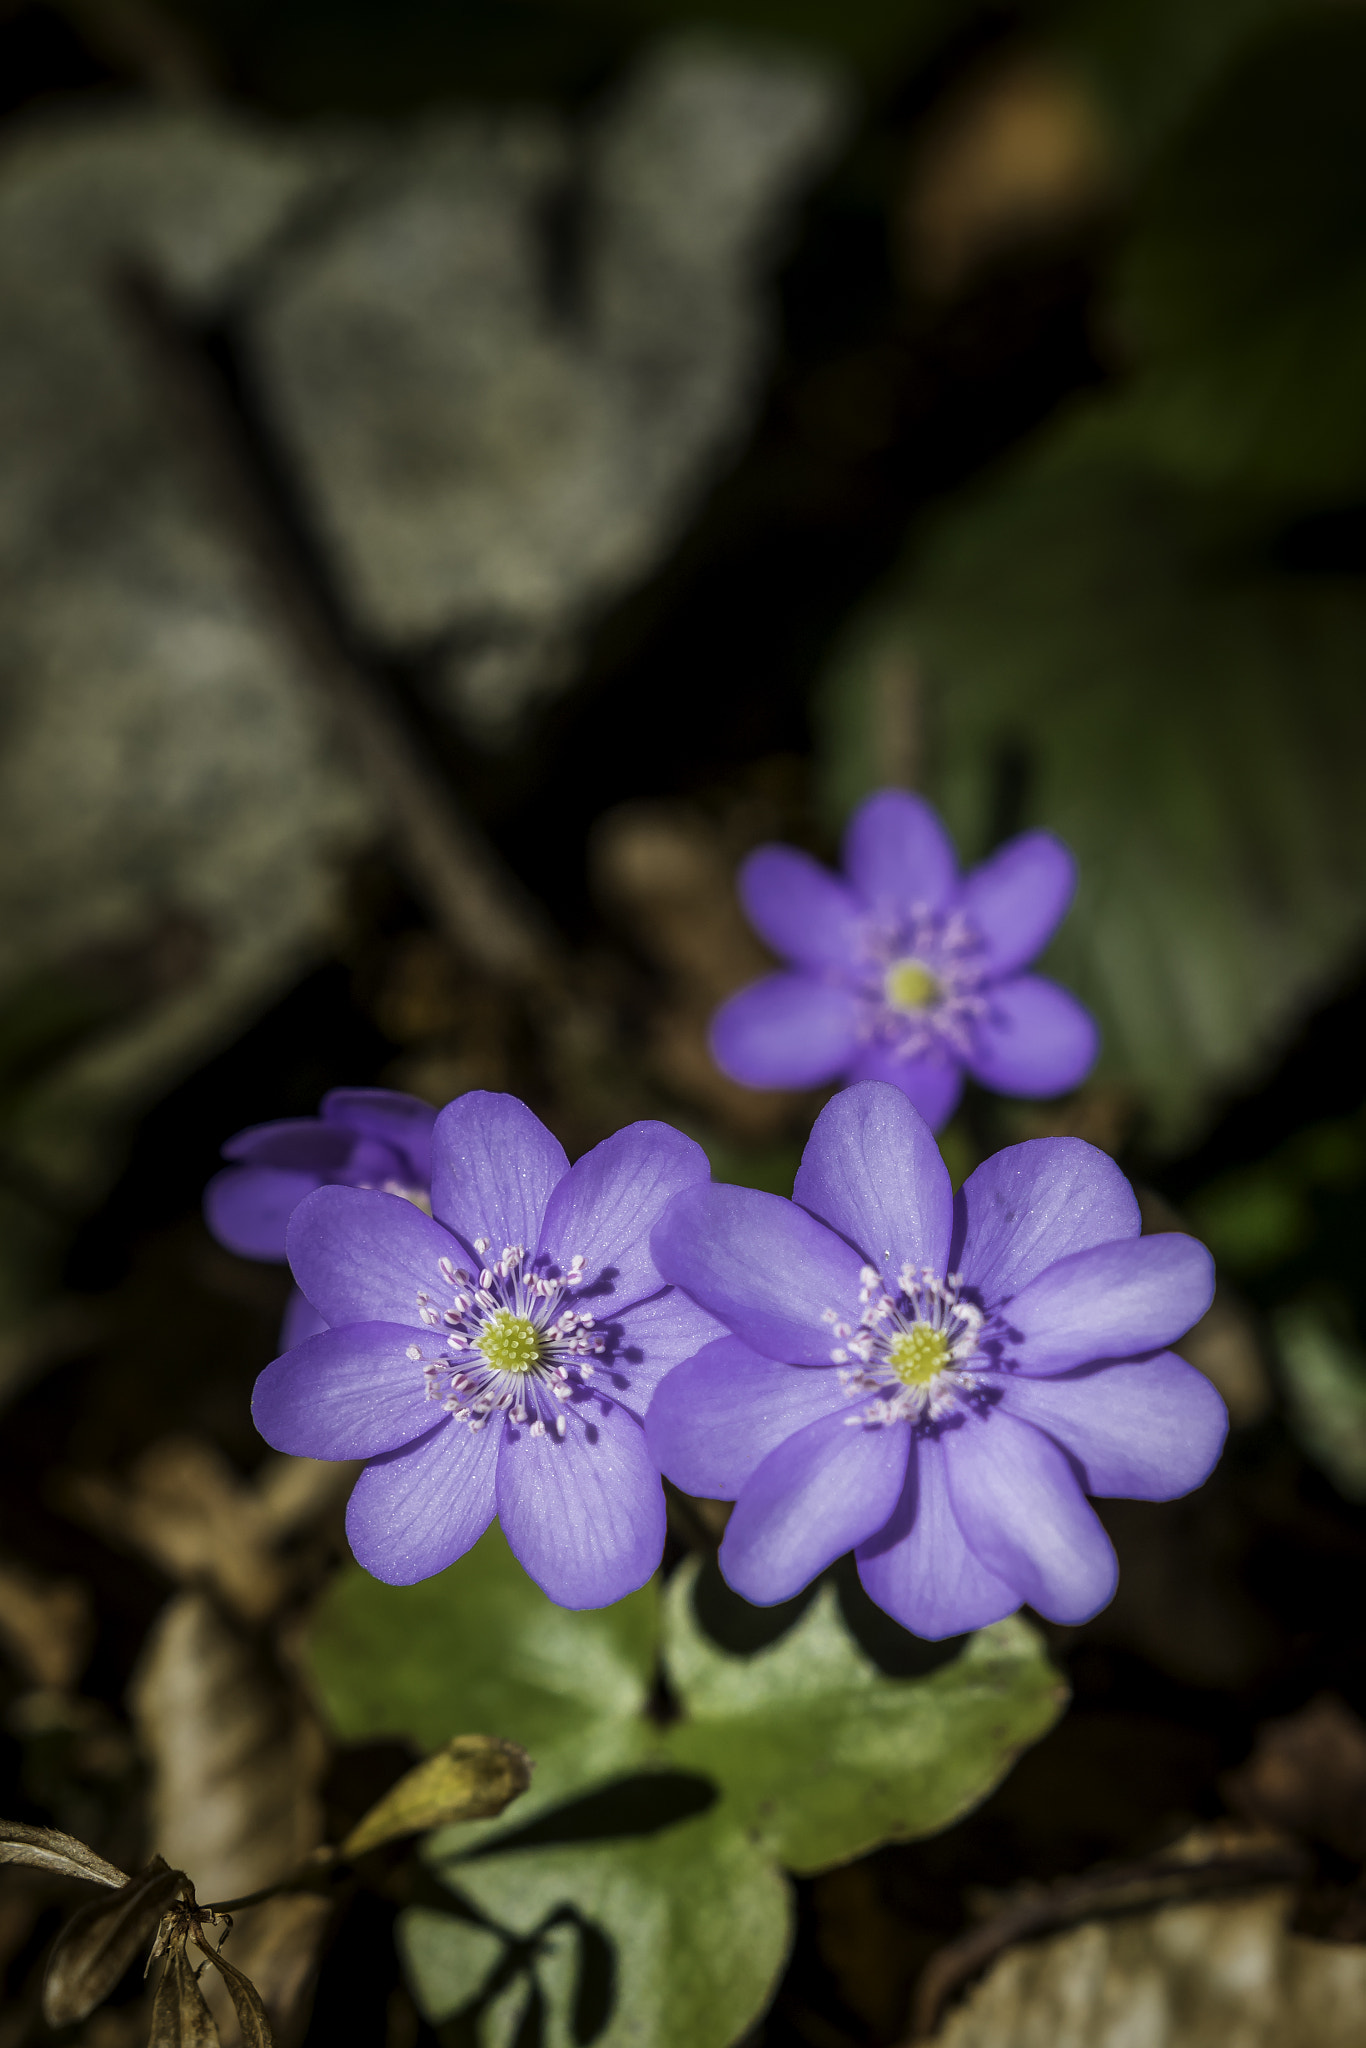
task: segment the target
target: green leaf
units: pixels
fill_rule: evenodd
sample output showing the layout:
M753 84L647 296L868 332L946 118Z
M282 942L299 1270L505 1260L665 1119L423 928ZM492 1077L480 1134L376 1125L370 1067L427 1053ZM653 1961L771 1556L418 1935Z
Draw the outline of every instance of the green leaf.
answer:
M397 1939L407 1976L425 2020L438 2026L478 2000L506 1955L508 1943L496 1930L432 1907L414 1906L404 1910L397 1921Z
M1083 69L1109 114L1131 162L1142 162L1179 122L1236 51L1268 23L1292 11L1295 0L1141 0L1046 0L1034 12L1052 42Z
M465 1559L448 1571L412 1587L389 1588L358 1569L335 1578L310 1632L313 1668L335 1728L346 1738L384 1733L408 1735L428 1750L444 1745L454 1727L481 1727L523 1746L535 1762L532 1786L518 1803L517 1820L628 1763L649 1730L643 1717L654 1677L658 1595L652 1585L609 1608L576 1612L555 1606L525 1577L495 1523Z
M979 1631L956 1659L917 1681L884 1677L851 1638L840 1617L834 1586L825 1584L798 1623L774 1645L749 1657L730 1656L709 1642L697 1625L692 1598L696 1572L690 1565L676 1572L667 1595L666 1667L688 1715L667 1732L673 1761L711 1774L722 1788L731 1820L786 1868L803 1875L850 1860L884 1841L937 1833L971 1808L1006 1774L1017 1753L1051 1727L1066 1698L1035 1631L1019 1618Z
M965 857L980 858L1000 834L1033 824L1051 827L1072 847L1081 869L1077 901L1044 965L1096 1011L1105 1038L1099 1074L1135 1088L1149 1110L1154 1145L1188 1142L1216 1094L1253 1083L1358 952L1366 933L1366 821L1358 767L1366 750L1366 692L1360 686L1366 591L1352 580L1275 573L1232 560L1211 538L1209 506L1111 453L1105 405L1089 406L1001 474L945 511L911 572L854 629L826 681L822 701L831 806L844 810L879 782L877 709L889 669L921 673L935 770L930 784Z
M1130 402L1129 429L1147 452L1198 483L1234 484L1310 502L1356 493L1366 482L1366 59L1366 21L1353 9L1314 11L1259 40L1228 73L1175 146L1138 206L1135 227L1121 270L1117 310L1142 370Z
M723 2048L756 2022L773 1994L791 1940L791 1890L773 1863L717 1810L650 1835L585 1844L550 1845L462 1861L444 1873L461 1896L524 1943L540 1933L559 1977L557 2005L566 2018L580 2007L574 2038L599 2048ZM538 1955L529 1964L548 1994L554 1985Z
M1327 1316L1312 1303L1281 1309L1273 1321L1292 1427L1304 1448L1347 1499L1366 1502L1366 1354L1337 1330Z
M439 1710L450 1726L478 1718L526 1743L535 1761L533 1788L504 1818L440 1828L423 1853L467 1914L409 1908L400 1941L419 2002L434 2024L465 2012L485 2048L516 2038L529 2001L542 2001L556 2039L570 2034L580 2048L726 2048L762 2011L788 1951L791 1905L785 1870L817 1871L885 1841L942 1829L995 1787L1020 1749L1052 1725L1064 1697L1035 1630L1019 1619L983 1631L926 1678L885 1677L850 1637L828 1584L785 1636L751 1657L721 1651L696 1618L696 1565L677 1570L662 1602L652 1587L614 1609L576 1614L555 1608L514 1565L495 1531L464 1559L421 1589L422 1604L357 1572L342 1575L320 1611L311 1644L315 1675L343 1734L408 1732L430 1741ZM652 1714L660 1666L677 1712Z

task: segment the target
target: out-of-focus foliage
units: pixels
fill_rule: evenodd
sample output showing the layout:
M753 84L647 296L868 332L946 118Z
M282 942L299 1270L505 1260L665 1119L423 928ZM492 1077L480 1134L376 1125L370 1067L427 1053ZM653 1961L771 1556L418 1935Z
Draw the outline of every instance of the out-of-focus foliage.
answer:
M1112 320L1132 338L1131 359L1109 389L1076 403L1017 457L930 520L888 595L856 626L834 664L820 703L827 804L839 816L883 778L888 690L910 676L924 704L931 785L965 848L978 854L1024 822L1055 828L1078 854L1082 888L1048 964L1098 1011L1106 1035L1101 1074L1138 1090L1150 1144L1170 1148L1194 1136L1218 1095L1256 1080L1314 1002L1333 986L1366 938L1366 817L1359 799L1366 707L1360 680L1366 597L1358 577L1306 572L1277 539L1286 516L1331 507L1360 480L1366 460L1366 273L1360 266L1366 207L1366 30L1353 15L1314 13L1258 42L1199 102L1134 199L1132 231L1119 249Z
M1275 1318L1276 1341L1291 1423L1308 1453L1349 1500L1366 1501L1366 1356L1359 1345L1343 1334L1340 1321L1311 1301L1283 1307Z
M495 1994L520 1972L519 2003L543 1997L565 2017L573 1979L594 1956L612 1987L587 2038L612 2045L637 2039L720 2048L762 2011L788 1947L791 1915L781 1869L811 1873L886 1841L939 1830L985 1795L1021 1747L1043 1734L1059 1710L1060 1690L1034 1631L1017 1619L980 1632L949 1662L922 1679L886 1678L848 1635L828 1586L780 1640L746 1657L723 1650L702 1631L696 1609L697 1567L681 1567L661 1598L653 1584L610 1610L577 1613L554 1608L524 1576L496 1530L449 1572L410 1590L386 1588L355 1571L335 1582L311 1630L311 1665L337 1729L348 1736L407 1733L428 1744L441 1740L452 1722L498 1727L536 1759L532 1786L508 1822L443 1829L431 1838L426 1857L455 1897L450 1916L418 1908L405 1921L404 1946L420 2000L434 2021L469 2007L484 2012L485 2039L499 2038ZM660 1712L660 1673L670 1705Z
M1223 554L1197 505L1158 475L1091 455L1085 418L1062 441L1049 441L943 518L899 595L865 622L833 673L825 701L832 797L840 810L878 779L875 707L880 669L920 661L931 689L936 792L962 846L983 853L1001 831L1001 806L1019 804L1012 822L1047 823L1074 848L1082 877L1077 903L1047 962L1102 1018L1103 1073L1139 1087L1161 1142L1189 1136L1214 1092L1250 1080L1366 936L1366 814L1356 799L1366 726L1360 664L1366 596L1353 582L1281 574Z
M1349 498L1366 486L1366 155L1366 20L1353 9L1333 9L1266 35L1231 69L1165 157L1138 202L1135 227L1120 266L1116 319L1140 370L1121 430L1138 455L1150 455L1195 483L1228 487L1296 506Z

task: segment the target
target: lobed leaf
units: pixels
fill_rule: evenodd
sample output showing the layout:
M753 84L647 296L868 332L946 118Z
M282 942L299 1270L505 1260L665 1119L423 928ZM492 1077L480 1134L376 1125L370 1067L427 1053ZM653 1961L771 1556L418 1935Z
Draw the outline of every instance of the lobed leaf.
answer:
M323 1692L349 1734L431 1731L438 1697L445 1720L483 1718L528 1744L536 1760L535 1783L510 1816L443 1827L429 1836L423 1855L453 1895L452 1913L412 1906L400 1919L400 1941L417 2000L434 2025L463 2013L487 2048L543 2023L586 2048L723 2048L756 2021L771 1994L791 1940L791 1891L783 1869L818 1870L889 1838L942 1828L997 1784L1021 1746L1046 1732L1063 1696L1037 1635L1023 1620L998 1624L925 1679L888 1679L849 1638L828 1587L780 1641L751 1657L729 1656L703 1635L694 1608L695 1565L679 1569L663 1599L650 1587L615 1609L582 1614L556 1609L517 1568L494 1532L424 1589L419 1624L410 1598L356 1573L342 1575L321 1610L311 1653ZM664 1721L651 1712L660 1657L679 1713Z
M173 1900L190 1892L186 1875L155 1856L145 1870L123 1884L116 1893L97 1899L76 1913L57 1938L48 1963L43 1992L43 2014L49 2026L58 2027L84 2020L116 1986L132 1962L151 1945L161 1919Z
M404 1835L427 1831L442 1825L496 1817L531 1784L531 1760L518 1744L493 1737L469 1735L453 1738L445 1747L406 1773L362 1819L341 1844L341 1854L351 1859Z
M982 1800L1007 1773L1019 1752L1048 1732L1068 1696L1035 1630L1018 1616L975 1633L959 1656L919 1680L888 1678L865 1656L842 1623L833 1586L825 1584L795 1626L775 1644L748 1657L732 1656L712 1645L697 1626L692 1597L698 1567L689 1563L676 1572L666 1594L665 1664L688 1713L669 1733L672 1759L711 1774L722 1788L730 1821L786 1868L804 1876L849 1860L884 1841L922 1837L946 1827Z

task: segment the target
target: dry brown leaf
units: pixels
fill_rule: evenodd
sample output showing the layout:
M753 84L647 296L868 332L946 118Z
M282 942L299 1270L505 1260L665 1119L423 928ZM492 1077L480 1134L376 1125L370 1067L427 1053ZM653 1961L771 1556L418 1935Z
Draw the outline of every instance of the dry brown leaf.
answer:
M35 1687L60 1692L73 1687L89 1656L94 1630L89 1592L83 1584L71 1580L49 1581L14 1564L0 1565L0 1641L14 1662Z
M235 2010L244 2048L272 2048L272 2032L265 2008L257 1988L247 1976L217 1950L205 1945L204 1950L224 1983Z
M773 963L745 921L735 891L734 864L716 827L702 814L682 804L637 802L621 805L598 820L590 853L595 889L605 908L623 923L643 953L665 976L668 992L652 1031L652 1062L660 1078L673 1091L718 1116L739 1133L758 1139L779 1130L790 1115L793 1097L785 1092L744 1089L719 1072L707 1046L707 1028L717 1005L736 990L772 970Z
M399 1837L452 1823L494 1817L531 1785L531 1760L519 1745L501 1738L465 1734L458 1737L405 1773L346 1836L340 1854L353 1859Z
M950 97L931 122L915 159L904 205L902 231L911 283L934 298L952 297L990 260L1016 246L1053 237L1095 213L1111 194L1115 174L1108 135L1097 105L1079 78L1040 54L1017 51L988 65Z
M121 1888L129 1882L127 1874L100 1857L83 1842L59 1831L11 1821L0 1821L0 1862L29 1865L69 1877L84 1878L110 1887Z
M183 1943L178 1943L169 1951L153 2002L149 2048L220 2048L220 2036L196 1978L195 1967L189 1960Z
M1293 1715L1263 1724L1252 1753L1244 1765L1225 1779L1223 1789L1231 1807L1255 1822L1284 1829L1323 1843L1355 1861L1366 1858L1366 1726L1339 1697L1324 1693Z
M940 2048L1359 2048L1366 2001L1366 1948L1333 1947L1287 1931L1291 1893L1280 1887L1250 1896L1173 1905L1126 1919L1095 1921L1041 1942L1023 1945L1003 1955L934 2037Z
M353 1480L354 1466L313 1460L271 1458L253 1483L242 1478L212 1444L190 1436L170 1436L151 1446L131 1469L126 1484L92 1473L67 1473L60 1488L63 1506L111 1541L138 1549L176 1581L211 1585L231 1609L248 1621L263 1620L280 1610L295 1591L296 1564L276 1554L282 1541L325 1512Z
M48 1963L43 1992L43 2016L51 2027L65 2026L86 2018L111 1992L138 1955L150 1949L162 1917L173 1900L188 1893L185 1875L156 1855L146 1869L110 1895L99 1898L77 1912L59 1934Z
M129 1699L139 1740L150 1767L149 1835L176 1865L189 1870L201 1902L221 1901L248 1894L294 1870L321 1836L317 1786L323 1758L322 1737L270 1645L226 1615L203 1593L190 1591L171 1600L152 1632L134 1679ZM251 1907L238 1916L232 1937L233 1959L256 1985L278 2032L287 2034L296 2002L305 1994L329 1905L320 1898L299 1898ZM206 1992L227 2038L236 2025L223 1987L208 1983Z

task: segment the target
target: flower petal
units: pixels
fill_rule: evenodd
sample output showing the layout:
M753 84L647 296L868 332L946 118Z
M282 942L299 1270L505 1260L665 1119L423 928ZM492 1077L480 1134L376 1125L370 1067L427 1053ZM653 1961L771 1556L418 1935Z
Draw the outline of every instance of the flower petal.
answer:
M1090 1071L1099 1049L1099 1032L1090 1014L1070 992L1041 977L1021 974L987 989L988 1013L973 1024L973 1051L966 1064L980 1084L1002 1093L1028 1097L1045 1097L1060 1094L1078 1085Z
M363 1135L383 1140L400 1152L414 1174L416 1186L429 1187L431 1176L432 1136L438 1112L430 1103L402 1092L383 1089L334 1089L324 1096L319 1111L324 1121Z
M1048 1433L1081 1465L1086 1493L1164 1501L1184 1495L1207 1479L1218 1459L1228 1430L1227 1412L1218 1392L1204 1375L1171 1351L1143 1359L1119 1362L1058 1377L1002 1376L1000 1408Z
M533 1437L525 1427L506 1426L498 1457L497 1494L500 1519L511 1549L531 1578L559 1605L573 1609L608 1605L647 1582L661 1560L665 1533L665 1505L659 1474L649 1454L640 1421L612 1401L592 1397L565 1408L566 1435Z
M905 910L917 905L933 910L943 908L958 881L955 849L936 813L924 799L901 790L889 789L874 794L855 812L845 833L844 868L859 898L870 908Z
M223 1156L233 1161L309 1173L316 1185L344 1171L355 1146L355 1134L328 1126L314 1118L278 1120L243 1129L222 1145Z
M433 1134L433 1213L470 1246L476 1237L488 1237L497 1256L507 1245L536 1246L549 1197L568 1170L568 1160L560 1144L526 1105L511 1095L472 1090L442 1109Z
M493 1424L475 1433L449 1419L421 1439L366 1464L351 1495L346 1516L346 1533L356 1560L376 1578L393 1585L409 1585L437 1574L470 1549L493 1519L499 1433Z
M787 1438L764 1458L739 1493L717 1557L723 1575L732 1588L756 1605L773 1605L793 1596L831 1562L876 1532L889 1519L901 1492L911 1440L908 1427L869 1428L838 1413L820 1418Z
M709 1184L687 1189L669 1204L651 1236L653 1253L660 1270L754 1349L790 1364L828 1364L833 1339L823 1313L829 1308L843 1314L857 1310L862 1259L833 1232L785 1198L751 1189Z
M315 1190L293 1211L287 1235L288 1256L298 1285L330 1326L380 1321L422 1327L418 1291L451 1292L438 1271L441 1258L463 1256L449 1234L406 1199L382 1192L330 1185Z
M852 1081L881 1081L900 1089L934 1131L942 1128L956 1108L964 1086L963 1070L945 1053L936 1049L915 1058L901 1058L884 1046L872 1045L858 1051L849 1070Z
M917 1268L930 1264L938 1275L946 1272L953 1217L952 1183L927 1123L901 1091L877 1081L853 1085L832 1099L817 1117L794 1184L794 1200L847 1239L893 1282L907 1259Z
M796 973L772 975L741 990L721 1006L711 1021L709 1040L713 1058L724 1073L748 1087L802 1088L835 1078L846 1069L856 1049L859 1014L857 1000L851 992Z
M1005 1313L1018 1338L1015 1354L1026 1373L1054 1373L1102 1359L1126 1359L1171 1345L1205 1313L1213 1297L1214 1269L1210 1252L1195 1239L1181 1233L1164 1233L1078 1251L1052 1264L1008 1303Z
M1067 911L1076 887L1076 864L1068 848L1049 831L1033 831L1014 838L964 879L958 903L986 945L988 971L994 978L1010 974L1037 956Z
M291 1350L329 1327L297 1286L290 1290L283 1317L278 1341L281 1352Z
M861 944L862 916L858 904L843 883L807 854L778 844L758 848L740 867L737 885L742 905L754 929L779 956L814 968L847 966L856 956Z
M959 1527L978 1560L1049 1620L1072 1625L1090 1618L1113 1597L1118 1568L1110 1541L1084 1496L1064 1452L1040 1431L996 1408L985 1416L971 1416L942 1435L950 1504Z
M283 1261L286 1255L286 1232L289 1219L298 1203L321 1183L317 1173L248 1164L226 1168L212 1177L204 1191L204 1214L209 1231L223 1246L245 1258Z
M967 1545L949 1502L943 1447L935 1436L921 1436L914 1441L902 1495L887 1525L857 1550L859 1578L871 1598L900 1624L925 1639L939 1640L990 1624L1014 1612L1021 1603L1019 1594L982 1564Z
M548 1202L537 1248L565 1268L576 1253L584 1255L588 1284L572 1294L600 1320L659 1291L662 1281L649 1250L649 1234L668 1200L687 1186L710 1180L710 1163L699 1144L660 1122L639 1122L617 1132L580 1158L554 1189Z
M257 1430L273 1448L295 1455L326 1459L368 1458L397 1448L430 1431L441 1415L428 1399L421 1364L406 1356L414 1340L411 1328L376 1322L324 1330L273 1361L257 1378L251 1409Z
M653 1394L664 1376L724 1334L724 1326L677 1287L667 1287L646 1301L635 1304L605 1326L607 1345L606 1356L595 1364L594 1380L608 1395L643 1420Z
M705 1498L733 1500L771 1450L821 1416L851 1409L848 1396L833 1368L794 1367L762 1357L736 1338L723 1336L668 1374L656 1391L645 1420L647 1442L663 1473L686 1492Z
M961 1270L989 1308L1012 1296L1054 1262L1074 1252L1122 1239L1137 1239L1142 1228L1138 1204L1131 1187L1112 1158L1076 1137L1032 1139L1007 1148L984 1161L966 1180L957 1199L953 1268Z

